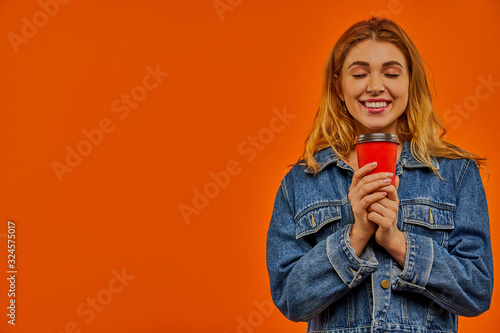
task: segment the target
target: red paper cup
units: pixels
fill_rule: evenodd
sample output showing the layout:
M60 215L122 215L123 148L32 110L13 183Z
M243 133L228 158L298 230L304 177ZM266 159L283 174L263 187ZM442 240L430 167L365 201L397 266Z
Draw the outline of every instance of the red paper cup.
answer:
M369 163L373 162L377 162L377 166L370 174L385 172L389 172L394 174L391 184L395 186L395 180L397 157L398 138L396 134L380 133L372 133L370 134L364 134L357 137L356 136L355 145L358 161L358 167L360 168Z

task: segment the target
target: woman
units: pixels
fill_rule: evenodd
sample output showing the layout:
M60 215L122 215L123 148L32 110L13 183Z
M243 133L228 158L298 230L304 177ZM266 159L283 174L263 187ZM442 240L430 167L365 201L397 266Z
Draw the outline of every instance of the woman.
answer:
M322 100L306 143L302 158L285 176L277 193L267 241L267 262L273 301L283 314L292 321L308 321L307 332L457 332L457 316L476 316L489 309L493 285L493 268L486 199L478 168L484 166L484 160L448 143L441 138L445 131L434 110L422 60L411 40L399 26L387 19L374 18L354 24L340 38L329 55L324 70ZM368 174L377 166L373 163L358 168L354 145L355 135L378 132L397 134L399 143L395 186L390 184L394 175L385 173Z

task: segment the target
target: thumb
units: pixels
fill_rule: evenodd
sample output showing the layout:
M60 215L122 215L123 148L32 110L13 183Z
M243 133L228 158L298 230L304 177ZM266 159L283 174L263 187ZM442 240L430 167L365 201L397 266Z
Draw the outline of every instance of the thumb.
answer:
M395 178L396 176L395 181L395 187L397 191L399 187L399 180L400 182L399 176L396 175Z

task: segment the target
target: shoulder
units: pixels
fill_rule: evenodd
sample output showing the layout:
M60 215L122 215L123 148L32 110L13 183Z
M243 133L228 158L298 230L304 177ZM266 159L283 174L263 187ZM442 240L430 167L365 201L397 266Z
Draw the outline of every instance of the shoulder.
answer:
M457 175L463 174L470 168L475 169L473 170L478 170L478 166L474 160L466 158L455 158L439 157L435 157L435 159L439 165L439 169L440 173L446 173L459 174Z
M441 150L441 154L435 157L436 160L439 160L439 163L446 167L451 168L456 171L459 167L461 172L465 172L469 168L473 171L479 172L479 168L483 168L485 159L460 147L448 142L444 142L446 149Z
M480 173L479 168L477 164L474 160L466 158L453 159L440 157L441 158L437 158L440 168L439 172L445 181L453 182L455 191L458 191L466 183L473 187L482 187L482 179Z
M471 163L475 163L473 160L465 158L461 158L455 159L457 158L437 157L432 157L439 163L440 171L441 169L448 170L452 170L456 171L458 167L459 168L465 167Z
M293 191L293 189L299 186L305 182L310 178L313 179L313 175L308 173L308 167L304 160L300 160L294 164L284 176L281 181L281 185L282 189L286 192Z

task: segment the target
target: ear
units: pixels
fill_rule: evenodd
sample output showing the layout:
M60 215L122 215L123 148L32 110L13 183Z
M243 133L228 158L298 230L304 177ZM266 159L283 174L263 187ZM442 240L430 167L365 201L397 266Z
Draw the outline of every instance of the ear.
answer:
M334 74L333 77L333 83L336 93L341 100L344 101L344 96L341 89L340 79L338 75L339 74Z

